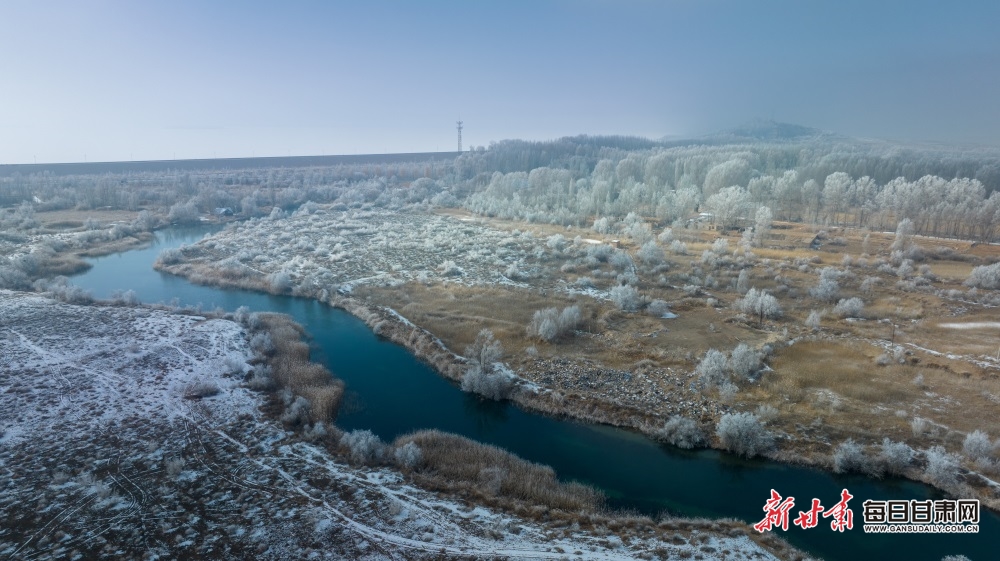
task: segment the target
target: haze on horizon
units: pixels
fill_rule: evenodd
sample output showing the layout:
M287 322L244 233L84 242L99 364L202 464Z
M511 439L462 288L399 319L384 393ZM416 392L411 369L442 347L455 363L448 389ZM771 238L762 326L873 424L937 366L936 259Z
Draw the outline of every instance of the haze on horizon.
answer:
M652 137L705 134L762 118L806 125L847 135L902 140L1000 145L1000 71L1000 45L993 28L1000 19L1000 4L993 2L944 3L925 0L802 2L548 0L543 2L295 2L183 2L166 3L13 1L0 5L0 77L0 163L307 155L455 150L455 119L465 120L464 147L510 138L547 139L576 134L630 134Z

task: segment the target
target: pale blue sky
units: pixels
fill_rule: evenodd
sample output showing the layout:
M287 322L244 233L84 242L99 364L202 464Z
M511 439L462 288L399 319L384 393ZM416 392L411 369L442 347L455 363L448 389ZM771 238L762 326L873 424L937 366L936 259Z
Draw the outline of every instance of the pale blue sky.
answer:
M508 138L545 139L578 134L637 134L652 137L713 132L763 117L865 137L1000 144L1000 2L886 1L786 1L638 0L333 2L89 1L63 2L0 0L0 163L149 159L454 150L456 118L465 120L465 147Z

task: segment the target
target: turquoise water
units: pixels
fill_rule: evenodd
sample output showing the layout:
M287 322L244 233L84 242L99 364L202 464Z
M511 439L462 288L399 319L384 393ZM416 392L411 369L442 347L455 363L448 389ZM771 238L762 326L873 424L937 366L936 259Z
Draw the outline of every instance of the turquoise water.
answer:
M378 339L364 323L344 312L312 300L193 285L181 278L153 271L152 264L162 249L196 241L217 228L202 226L159 231L151 247L93 259L93 268L72 280L103 299L116 289L134 289L143 302L169 302L230 310L245 305L252 310L281 312L291 315L310 332L314 358L323 362L347 384L348 400L336 424L346 429L367 428L388 440L411 431L432 427L503 447L527 459L552 466L563 479L575 479L601 488L609 498L609 505L653 515L665 512L687 516L734 517L753 522L760 520L771 489L796 498L793 515L818 497L826 508L836 503L843 487L853 493L854 530L834 533L824 519L816 529L778 532L805 551L829 560L880 559L940 560L945 554L965 554L975 561L1000 558L1000 518L984 510L979 535L870 535L862 533L862 502L867 499L915 499L940 498L927 486L899 479L875 481L858 476L845 476L758 460L745 460L713 450L685 451L662 445L625 430L558 419L521 410L507 402L484 401L462 392L400 346Z

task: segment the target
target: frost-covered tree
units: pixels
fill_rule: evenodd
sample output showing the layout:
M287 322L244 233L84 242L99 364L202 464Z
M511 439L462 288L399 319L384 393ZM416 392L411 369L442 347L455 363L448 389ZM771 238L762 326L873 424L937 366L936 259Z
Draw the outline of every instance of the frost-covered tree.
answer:
M572 332L577 326L582 318L579 306L574 305L564 308L561 312L554 307L536 311L527 329L528 335L549 342L554 341Z
M773 219L773 214L770 208L766 206L760 206L757 210L755 216L755 221L752 236L752 243L754 247L762 247L769 238Z
M739 413L728 413L722 416L716 428L716 434L720 440L723 447L733 453L749 458L765 452L773 447L774 438L753 413L741 412Z
M737 308L744 313L751 314L758 318L758 324L762 326L764 318L773 319L780 317L782 313L780 306L776 298L770 294L765 290L760 290L756 288L751 288L742 299L738 300L736 304Z
M736 287L737 291L741 294L746 294L750 287L749 269L742 269L739 274L737 280Z
M908 218L905 218L897 224L894 240L890 247L891 251L898 251L905 252L910 246L915 229L912 221Z
M750 194L743 188L736 185L722 189L708 198L705 203L706 208L713 213L715 222L724 228L735 227L739 219L745 216L750 203Z
M501 343L495 337L491 330L484 328L477 335L472 345L466 348L464 356L474 363L479 365L485 370L492 370L493 365L501 360L503 356L503 348Z

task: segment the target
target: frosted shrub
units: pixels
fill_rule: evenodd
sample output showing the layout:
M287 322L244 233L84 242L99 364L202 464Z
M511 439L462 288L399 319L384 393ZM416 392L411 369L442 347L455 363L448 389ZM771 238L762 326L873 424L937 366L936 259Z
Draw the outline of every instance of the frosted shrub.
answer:
M607 262L614 252L613 248L608 245L602 244L600 245L592 246L587 249L587 256L594 259L599 262Z
M670 247L671 252L678 255L688 255L687 245L679 240L675 240L671 242Z
M290 290L292 286L291 275L285 271L278 271L267 276L267 280L272 290L279 293L284 293Z
M977 266L972 271L964 283L967 286L975 288L995 289L1000 288L1000 262L989 265Z
M742 269L739 274L736 285L737 292L741 294L746 294L750 288L749 271L746 269Z
M308 400L298 395L291 403L287 405L285 410L280 418L281 422L293 426L307 423L309 419L311 404Z
M395 463L399 466L408 469L414 469L422 462L422 450L413 442L409 442L397 448L394 452Z
M856 472L865 474L871 476L880 476L878 466L866 457L864 453L863 447L852 439L848 439L840 444L836 449L833 455L834 471L838 473Z
M860 298L852 297L853 298L839 300L834 309L834 313L843 318L857 318L862 317L864 307L864 303Z
M814 330L818 330L821 324L823 313L816 310L812 310L809 314L805 321L805 326L810 328Z
M632 286L624 285L626 286L617 286L611 289L609 295L611 299L620 310L628 312L632 312L637 310L641 303L640 297L638 291Z
M770 449L773 445L774 440L772 435L766 430L755 415L751 413L743 412L741 413L731 413L723 415L716 428L716 434L720 440L723 447L731 452L748 458L753 457Z
M619 250L614 252L613 252L609 259L609 262L614 269L619 270L623 270L631 268L633 264L631 257L624 251Z
M715 349L709 349L704 357L698 365L694 373L697 374L700 385L705 388L709 388L720 385L727 381L727 371L728 361L726 355L722 352Z
M466 392L475 393L492 400L500 400L508 398L514 389L514 381L504 372L489 372L478 365L473 365L464 374L461 381L461 389Z
M741 343L732 351L729 363L730 369L734 375L739 379L743 379L752 380L757 372L761 369L762 358L761 354L755 349L744 343Z
M167 248L160 252L157 259L157 263L163 265L170 265L178 263L182 261L184 256L182 250L178 248Z
M275 350L275 346L269 333L257 333L251 338L250 346L252 350L259 354L272 354Z
M457 266L455 262L451 260L447 260L438 267L440 274L447 277L454 276L458 276L462 275L462 269Z
M611 232L611 221L606 217L602 217L595 220L592 229L596 232L602 234L607 234Z
M689 449L700 446L704 443L704 436L701 429L696 422L691 419L684 417L675 415L670 418L660 430L656 432L656 436L661 440L680 448Z
M547 238L546 246L557 252L561 252L566 245L566 241L565 237L561 234L553 234Z
M485 370L492 370L493 366L496 362L500 361L503 355L503 348L500 342L496 340L492 331L488 329L482 329L478 334L472 345L466 348L465 352L465 356L475 364L479 365Z
M637 255L642 262L648 265L660 265L664 260L664 254L661 248L653 241L649 241L643 244L637 253Z
M918 417L914 417L911 421L911 430L914 437L919 437L923 435L929 428L929 424L926 419Z
M670 243L674 240L673 233L671 228L665 228L659 235L657 238L660 242L666 244Z
M724 255L728 253L728 240L724 238L718 238L712 243L711 250L715 254L720 256Z
M354 462L369 464L381 459L384 453L385 444L371 431L361 429L343 433L339 444L348 448L350 457Z
M572 332L577 326L582 318L579 307L574 305L564 308L561 313L555 307L536 311L527 328L527 334L532 337L536 337L548 342L558 339Z
M655 317L661 317L669 312L669 305L665 301L657 299L652 301L646 308L647 313Z
M933 484L943 488L947 488L955 484L958 471L958 460L956 456L947 452L942 446L933 446L925 452L927 464L925 473Z
M965 437L963 444L963 451L967 457L974 461L990 457L993 452L993 445L990 440L988 434L981 430L976 430Z
M907 444L900 442L894 442L886 437L882 442L879 458L884 469L889 473L895 475L900 475L910 465L913 455L913 450Z
M826 267L820 271L819 283L815 286L809 289L809 294L813 297L825 301L835 301L839 293L839 280L842 274L835 267Z

